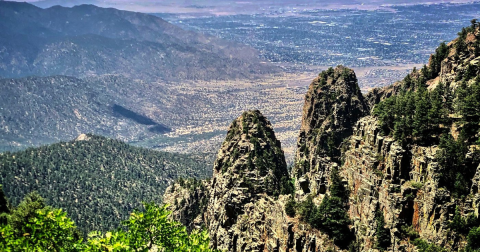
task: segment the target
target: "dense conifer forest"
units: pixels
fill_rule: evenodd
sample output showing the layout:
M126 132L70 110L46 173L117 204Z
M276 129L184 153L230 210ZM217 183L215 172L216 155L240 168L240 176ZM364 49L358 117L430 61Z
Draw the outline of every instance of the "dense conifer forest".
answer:
M46 203L58 208L66 210L84 235L93 230L103 231L116 228L120 220L125 219L133 209L141 207L141 201L161 202L163 193L169 182L181 177L189 177L206 178L211 172L211 168L207 163L203 155L187 155L162 152L131 146L121 141L93 135L85 135L85 139L59 143L12 153L7 152L0 154L0 182L4 187L5 194L9 197L13 205L18 205L23 197L28 193L35 190L46 199Z

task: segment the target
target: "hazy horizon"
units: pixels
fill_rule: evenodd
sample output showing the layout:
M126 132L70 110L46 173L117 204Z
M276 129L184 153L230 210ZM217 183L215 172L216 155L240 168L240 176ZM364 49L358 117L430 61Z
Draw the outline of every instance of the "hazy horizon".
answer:
M102 7L110 7L125 10L149 13L190 13L220 15L229 15L251 13L264 13L287 9L368 9L387 8L392 5L438 4L441 3L471 3L476 1L460 0L449 1L439 0L420 0L416 1L410 0L397 0L379 1L375 0L365 1L352 1L348 0L338 1L334 3L326 0L316 0L312 1L302 0L295 1L289 0L282 0L278 1L272 0L246 1L229 0L220 2L211 0L201 0L197 1L187 0L180 1L170 0L143 0L139 1L117 0L25 0L11 0L17 2L27 2L42 8L47 8L55 5L59 5L67 7L83 4L93 4Z

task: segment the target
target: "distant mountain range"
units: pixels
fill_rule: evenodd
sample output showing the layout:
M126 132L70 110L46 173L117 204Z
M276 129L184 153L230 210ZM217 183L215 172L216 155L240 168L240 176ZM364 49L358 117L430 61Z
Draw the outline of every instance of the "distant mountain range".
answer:
M89 5L82 5L69 8L59 6L43 9L27 3L0 1L0 14L2 21L0 25L0 76L6 78L13 77L63 75L79 77L108 74L120 74L137 79L160 79L171 80L194 79L206 80L217 79L248 78L257 74L273 73L278 71L277 68L262 62L257 56L257 51L248 47L194 32L186 31L159 18L151 15Z
M363 1L357 0L342 0L333 2L326 0L269 0L247 1L225 0L227 1L207 0L186 1L166 0L149 0L129 1L107 0L44 0L34 1L28 1L42 8L46 8L58 5L66 7L72 7L76 5L87 4L92 4L103 7L111 7L124 10L137 11L148 13L184 13L206 15L213 15L217 14L224 15L228 15L262 13L279 10L295 9L343 9L347 8L356 9L363 9L382 8L393 5L407 5L428 4L445 3L452 2L459 3L472 2L467 0L446 1L442 0L384 0L380 1L374 0Z

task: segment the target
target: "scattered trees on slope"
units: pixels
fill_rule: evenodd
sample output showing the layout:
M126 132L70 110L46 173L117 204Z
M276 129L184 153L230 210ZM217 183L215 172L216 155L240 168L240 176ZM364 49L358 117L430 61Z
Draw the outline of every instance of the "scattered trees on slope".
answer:
M338 246L345 248L353 241L353 235L349 227L351 223L346 210L346 203L349 195L348 191L343 184L338 171L335 167L331 172L330 183L330 195L325 195L320 205L316 207L311 194L304 201L297 204L292 199L287 202L285 209L288 215L291 216L298 214L301 220L307 222L314 228L318 229L327 234L333 239Z
M477 167L479 155L473 155L471 159L466 158L470 144L475 144L478 139L477 135L480 129L480 77L478 77L468 86L465 79L455 93L455 100L452 96L450 86L440 83L430 92L421 84L416 91L406 91L398 95L392 96L377 104L373 112L379 119L382 132L387 135L391 135L404 146L409 144L430 145L438 144L440 148L436 155L440 166L440 184L450 190L455 198L459 198L468 194L471 184L471 180ZM454 123L461 129L456 141L450 131ZM459 117L451 115L459 115Z

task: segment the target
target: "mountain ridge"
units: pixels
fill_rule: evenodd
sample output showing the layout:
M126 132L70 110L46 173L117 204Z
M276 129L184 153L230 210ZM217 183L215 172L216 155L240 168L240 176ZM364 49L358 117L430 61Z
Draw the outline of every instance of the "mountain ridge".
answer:
M250 47L223 40L206 35L183 30L158 17L146 14L97 7L93 5L82 5L69 8L58 6L42 9L27 3L7 2L3 0L0 4L0 12L2 16L0 47L7 53L0 59L0 74L4 77L23 77L31 75L47 76L52 75L69 75L77 77L108 74L123 74L128 77L154 80L159 79L169 80L194 79L202 80L248 78L252 75L258 75L276 73L280 69L261 62L256 51Z

